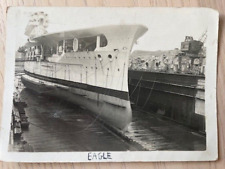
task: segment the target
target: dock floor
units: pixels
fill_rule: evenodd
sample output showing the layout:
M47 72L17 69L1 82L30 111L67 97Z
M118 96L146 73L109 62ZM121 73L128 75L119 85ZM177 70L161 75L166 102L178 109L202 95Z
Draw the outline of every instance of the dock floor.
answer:
M194 131L189 128L175 122L159 116L155 114L151 113L144 112L139 110L133 110L133 120L129 128L129 132L123 133L126 137L143 146L147 150L153 151L156 150L177 150L175 151L183 150L187 150L194 151L192 150L200 151L206 149L206 137L198 132Z

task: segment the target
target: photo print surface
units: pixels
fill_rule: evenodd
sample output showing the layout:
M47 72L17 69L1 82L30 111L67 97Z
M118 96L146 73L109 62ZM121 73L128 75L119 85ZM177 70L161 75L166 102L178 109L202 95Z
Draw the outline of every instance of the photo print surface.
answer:
M6 73L4 102L3 123L5 135L1 137L2 149L5 161L26 161L30 162L51 161L78 161L190 161L215 160L217 155L216 104L216 73L218 18L218 13L210 9L200 8L84 8L57 8L11 7L8 12L7 28ZM60 158L61 153L67 155Z

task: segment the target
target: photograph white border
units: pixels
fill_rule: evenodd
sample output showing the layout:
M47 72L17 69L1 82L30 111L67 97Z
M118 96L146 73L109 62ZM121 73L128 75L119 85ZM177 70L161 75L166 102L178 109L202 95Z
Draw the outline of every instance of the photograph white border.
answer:
M7 36L6 41L5 64L4 87L3 104L2 121L0 143L1 148L0 155L0 159L4 161L23 162L136 162L141 161L145 162L150 161L212 161L218 159L218 148L217 125L217 114L216 93L217 71L217 55L218 33L218 27L219 15L217 11L206 8L166 8L164 9L177 10L201 10L208 13L207 19L212 22L208 29L207 46L206 72L205 91L205 102L206 136L206 151L140 151L118 152L110 152L112 159L88 160L88 152L8 152L9 136L11 116L14 85L14 78L15 60L14 56L16 50L12 48L15 44L13 34L10 34L11 31L16 31L16 27L11 27L11 22L15 21L14 15L17 10L25 10L30 7L10 7L7 12ZM114 10L123 10L136 9L136 7L132 8L110 8ZM95 7L85 7L90 9L97 8ZM106 7L97 7L100 10ZM143 7L146 9L156 9L154 8L149 8ZM84 7L74 7L79 9ZM165 8L157 8L162 10Z

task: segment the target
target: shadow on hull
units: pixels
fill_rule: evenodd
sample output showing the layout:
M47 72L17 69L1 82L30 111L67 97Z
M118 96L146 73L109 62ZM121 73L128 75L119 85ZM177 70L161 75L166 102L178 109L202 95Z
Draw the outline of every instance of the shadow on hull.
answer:
M120 106L106 101L112 96L108 96L97 93L86 91L81 93L86 93L84 94L80 94L80 92L76 93L79 89L74 90L72 87L68 87L49 85L43 81L33 81L22 76L21 80L24 85L29 89L39 94L44 95L54 96L77 105L90 111L94 113L96 117L96 118L101 120L107 125L117 130L122 130L126 131L130 122L131 122L132 118L132 112L130 104L130 101L127 101L123 100L124 103L125 101L125 106ZM97 100L93 100L88 97L90 95L96 95ZM104 98L108 98L106 99L104 101ZM116 98L111 98L114 99Z

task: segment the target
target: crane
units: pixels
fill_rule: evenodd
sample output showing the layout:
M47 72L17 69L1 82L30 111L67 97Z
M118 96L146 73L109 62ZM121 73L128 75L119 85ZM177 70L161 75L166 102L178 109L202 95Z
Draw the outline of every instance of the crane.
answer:
M207 38L207 28L202 34L198 40L199 41L200 41L204 44Z

